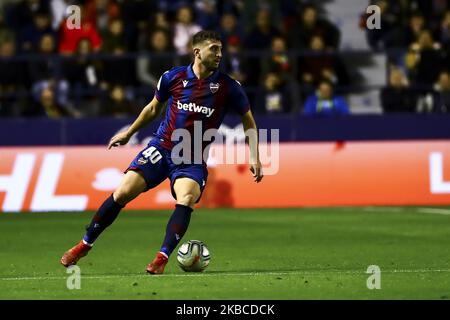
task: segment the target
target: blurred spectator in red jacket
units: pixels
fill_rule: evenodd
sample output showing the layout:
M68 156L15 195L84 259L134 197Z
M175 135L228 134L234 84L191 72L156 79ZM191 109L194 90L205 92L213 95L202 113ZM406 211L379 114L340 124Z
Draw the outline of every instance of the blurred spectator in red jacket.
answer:
M81 39L86 39L89 41L94 52L99 51L101 47L102 41L101 37L98 32L96 28L95 24L83 18L84 10L81 10L82 17L81 21L80 28L75 28L71 29L72 27L66 18L62 23L60 27L60 33L59 52L63 54L71 54L76 52L78 44Z

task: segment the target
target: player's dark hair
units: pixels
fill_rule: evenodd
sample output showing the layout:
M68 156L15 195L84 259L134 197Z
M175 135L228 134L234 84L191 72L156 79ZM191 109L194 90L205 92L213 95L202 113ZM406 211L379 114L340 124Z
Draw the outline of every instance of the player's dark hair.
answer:
M192 42L193 47L198 44L203 42L207 40L211 40L222 41L220 34L218 32L207 30L202 30L193 35Z

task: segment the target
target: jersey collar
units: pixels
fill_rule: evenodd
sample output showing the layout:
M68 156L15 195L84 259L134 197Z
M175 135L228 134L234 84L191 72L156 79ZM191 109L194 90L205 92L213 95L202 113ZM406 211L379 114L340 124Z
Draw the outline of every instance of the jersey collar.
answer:
M187 77L188 79L192 79L199 80L193 71L193 63L192 63L188 66L187 71ZM204 79L201 80L205 81L215 81L218 77L219 73L219 69L218 69L208 77Z

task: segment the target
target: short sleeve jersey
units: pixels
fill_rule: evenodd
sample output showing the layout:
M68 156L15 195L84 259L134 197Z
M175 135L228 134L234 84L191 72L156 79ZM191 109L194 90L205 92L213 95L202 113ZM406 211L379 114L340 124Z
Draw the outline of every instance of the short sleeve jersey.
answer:
M234 109L238 114L243 115L249 111L250 107L248 99L244 91L239 82L218 70L207 78L203 79L198 79L194 73L191 65L176 67L164 73L159 80L155 93L156 99L160 102L167 102L167 107L164 118L157 131L156 136L159 140L159 144L165 148L171 150L176 143L172 139L172 135L176 129L184 129L188 131L194 139L194 132L197 138L200 133L202 138L206 130L219 128L227 112ZM202 151L210 143L202 142Z

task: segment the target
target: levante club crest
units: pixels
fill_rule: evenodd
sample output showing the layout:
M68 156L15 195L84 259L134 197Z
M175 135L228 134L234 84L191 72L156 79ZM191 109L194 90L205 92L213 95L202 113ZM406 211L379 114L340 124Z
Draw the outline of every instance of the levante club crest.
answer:
M218 91L219 87L219 83L210 83L210 89L212 93L216 93Z

